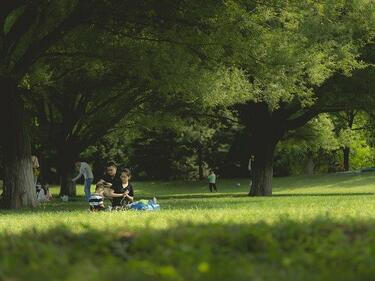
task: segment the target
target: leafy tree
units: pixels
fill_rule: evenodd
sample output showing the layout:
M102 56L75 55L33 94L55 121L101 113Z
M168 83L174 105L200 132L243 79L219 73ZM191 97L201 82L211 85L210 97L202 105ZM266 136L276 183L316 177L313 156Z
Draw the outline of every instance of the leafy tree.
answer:
M368 113L361 111L346 111L344 112L339 112L332 115L335 125L335 130L343 153L341 158L342 160L342 166L345 171L347 171L351 168L361 168L371 166L374 164L371 143L371 124ZM351 156L354 158L350 162ZM368 155L366 157L365 155L367 151Z
M332 92L329 85L336 85L335 74L343 73L347 76L355 69L363 68L364 64L359 59L364 46L374 38L374 7L369 1L358 1L354 4L344 1L327 1L323 3L312 1L291 1L262 3L227 1L226 8L217 18L215 23L218 27L217 37L212 41L221 43L222 49L215 53L223 64L231 66L223 72L230 73L233 79L228 82L223 79L218 83L212 83L209 100L216 102L233 103L239 102L238 111L249 135L248 145L255 157L253 182L250 195L272 195L273 159L276 145L289 130L293 130L303 125L321 112L344 109L337 102L329 103L327 98Z
M332 114L335 125L335 130L338 136L339 136L340 142L342 146L343 156L343 167L344 171L349 171L350 167L350 153L353 141L354 134L357 129L353 127L355 123L358 123L356 126L361 127L358 122L356 122L357 117L361 113L357 110L349 110L345 111L339 112Z
M56 42L62 38L64 34L88 19L88 13L91 9L92 1L20 1L1 1L0 6L0 86L3 91L1 97L0 107L1 130L7 133L2 136L2 145L4 153L4 189L3 206L9 208L17 208L31 206L36 206L36 197L32 179L30 147L30 141L26 126L27 118L24 102L22 97L25 93L19 87L22 79L32 65Z
M330 153L339 149L340 145L339 141L334 132L334 125L329 115L327 114L321 114L302 127L292 131L289 131L284 137L277 149L275 160L276 170L282 170L279 172L288 174L305 172L310 175L314 173L314 169L319 162L327 160L327 157Z

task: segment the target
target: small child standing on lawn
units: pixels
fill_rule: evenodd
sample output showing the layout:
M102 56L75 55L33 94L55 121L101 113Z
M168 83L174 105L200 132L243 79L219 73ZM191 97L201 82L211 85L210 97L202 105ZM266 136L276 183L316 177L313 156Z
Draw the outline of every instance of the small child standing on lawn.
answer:
M214 172L214 171L211 170L211 171L208 177L209 185L210 192L214 191L213 190L213 189L217 192L216 180L216 176Z
M88 201L90 206L90 211L100 211L105 210L104 201L104 185L102 184L98 184L96 187L95 191L96 192L91 194Z

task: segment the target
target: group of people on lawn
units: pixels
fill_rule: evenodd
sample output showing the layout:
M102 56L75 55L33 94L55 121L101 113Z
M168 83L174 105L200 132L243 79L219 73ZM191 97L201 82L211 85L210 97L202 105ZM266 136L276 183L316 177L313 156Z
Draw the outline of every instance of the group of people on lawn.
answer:
M74 164L79 171L79 174L71 180L75 182L83 176L84 178L84 186L85 200L89 202L90 210L95 211L105 209L104 202L104 197L109 198L112 203L112 208L122 207L123 206L132 203L134 200L134 190L132 184L130 183L131 175L131 171L126 168L119 171L116 163L112 161L108 162L105 166L105 172L103 176L96 184L95 192L91 194L91 186L94 180L93 172L89 164L85 162L78 161ZM35 184L37 188L37 194L39 194L37 181L39 168L38 160L36 156L32 156L32 161ZM216 182L217 177L212 170L208 177L209 185L209 189L212 193L213 190L217 191ZM51 196L48 190L43 190L46 197L49 200Z
M85 198L89 203L91 211L105 210L104 203L104 196L110 199L112 203L112 208L116 208L134 202L134 190L132 184L130 183L131 175L131 171L126 168L119 171L115 162L111 161L105 165L105 174L96 184L95 192L91 194L91 185L94 179L91 167L85 162L76 161L76 166L79 170L79 174L71 180L74 182L83 176L85 180L84 185Z

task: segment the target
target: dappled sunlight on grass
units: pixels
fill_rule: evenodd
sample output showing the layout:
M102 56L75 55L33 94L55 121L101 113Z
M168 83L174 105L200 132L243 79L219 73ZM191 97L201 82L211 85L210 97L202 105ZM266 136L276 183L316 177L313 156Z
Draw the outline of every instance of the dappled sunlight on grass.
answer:
M305 192L308 190L315 192L326 192L330 193L335 192L350 192L359 188L361 188L361 192L375 192L375 173L364 173L366 174L350 175L341 174L323 175L317 175L308 177L300 176L276 179L274 182L274 190L277 192L296 192L298 193Z

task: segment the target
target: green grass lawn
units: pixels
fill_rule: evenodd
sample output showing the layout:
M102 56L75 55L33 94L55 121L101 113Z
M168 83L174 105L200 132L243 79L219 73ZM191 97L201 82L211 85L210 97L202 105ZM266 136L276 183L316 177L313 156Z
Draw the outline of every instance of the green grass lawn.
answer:
M137 211L90 213L81 196L70 202L62 202L57 199L50 203L45 203L35 210L0 211L1 240L0 245L0 280L165 280L375 280L375 173L367 173L359 175L324 175L305 177L276 178L274 182L274 196L266 198L253 198L246 196L248 191L248 180L220 180L218 184L219 192L210 194L205 182L134 182L137 199L147 199L156 196L162 208L160 212L145 212ZM79 186L79 195L83 194L83 187ZM56 195L59 189L53 188Z

